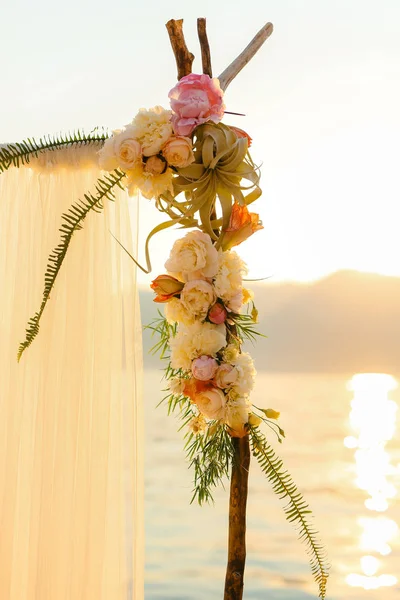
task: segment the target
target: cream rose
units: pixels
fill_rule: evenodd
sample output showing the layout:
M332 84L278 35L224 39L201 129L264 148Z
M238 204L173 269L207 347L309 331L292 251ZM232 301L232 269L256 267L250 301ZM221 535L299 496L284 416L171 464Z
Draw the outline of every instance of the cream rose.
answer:
M248 395L254 387L256 372L253 361L249 353L245 352L241 352L233 362L234 367L238 374L237 380L232 389L238 394Z
M168 323L172 324L177 323L181 323L187 325L192 324L195 320L193 315L189 313L181 301L177 298L172 298L165 306L165 317Z
M181 292L180 299L187 312L195 318L204 320L211 305L215 304L216 297L213 286L204 280L193 280L186 283Z
M224 389L229 387L235 384L237 380L238 376L238 372L231 364L224 363L219 366L214 378L216 385L220 388Z
M189 428L195 435L200 434L204 432L206 428L206 422L204 417L201 413L199 416L193 417L189 423Z
M206 322L195 321L192 325L180 325L176 336L170 339L171 357L171 364L172 368L189 370L194 359L202 355L215 356L218 351L226 345L226 330L225 325L216 325Z
M247 273L247 268L245 264L235 251L231 251L221 252L219 256L218 271L214 281L215 290L218 297L223 300L230 310L238 312L242 304L243 299L242 284L242 276Z
M192 148L192 142L190 138L179 136L172 137L167 141L162 150L163 155L169 164L175 167L182 168L187 166L195 160Z
M237 346L233 344L229 344L224 350L222 356L223 356L223 360L228 363L232 363L237 357L239 353L238 348Z
M107 140L102 148L99 152L99 164L102 169L110 171L120 167L126 171L132 169L142 159L142 151L140 143L134 137L132 126L128 126L123 130L114 131L112 136Z
M165 266L168 271L175 274L184 281L188 281L192 279L209 278L214 277L218 269L218 253L212 243L210 236L198 230L194 230L175 242L172 248L169 259L166 261Z
M225 410L226 400L222 391L218 389L212 389L203 392L197 395L194 400L199 410L206 418L214 420L224 419L225 415Z
M248 432L246 425L249 419L249 413L251 409L250 403L244 398L239 398L238 400L232 401L231 400L226 404L225 421L229 429L229 433L234 437L244 437Z
M163 109L160 105L150 109L140 109L132 123L132 129L135 138L141 143L143 156L151 156L159 153L166 142L172 136L171 111Z
M225 300L227 308L231 311L235 313L239 313L241 308L243 304L243 295L242 290L240 290L237 292L230 298Z
M173 193L173 185L172 181L173 175L172 171L169 167L162 174L154 174L144 169L143 164L139 162L135 164L134 168L127 172L127 186L129 194L133 196L138 188L143 196L148 199L156 198L167 191Z
M171 378L168 382L168 388L171 392L171 393L175 395L179 395L183 394L184 389L185 385L185 380L180 378Z

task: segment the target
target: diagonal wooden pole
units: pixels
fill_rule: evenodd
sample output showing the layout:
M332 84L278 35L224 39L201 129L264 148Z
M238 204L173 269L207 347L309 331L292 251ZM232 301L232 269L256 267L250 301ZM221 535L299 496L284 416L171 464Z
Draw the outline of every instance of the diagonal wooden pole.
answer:
M228 549L228 559L225 583L224 600L242 600L244 584L244 575L246 555L246 511L248 491L248 480L250 460L250 456L249 435L242 438L233 438L234 455L232 468L229 507L229 526Z

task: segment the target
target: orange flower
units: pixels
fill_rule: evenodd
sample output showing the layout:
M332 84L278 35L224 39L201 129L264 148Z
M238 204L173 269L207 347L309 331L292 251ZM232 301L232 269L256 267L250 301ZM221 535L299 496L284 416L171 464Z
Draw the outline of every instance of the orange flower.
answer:
M173 298L174 296L178 296L181 292L184 286L184 284L177 279L169 275L159 275L150 285L151 289L156 293L156 298L154 298L154 302L162 303L167 302Z
M211 381L204 381L193 378L189 378L191 379L185 380L183 394L190 398L194 403L196 396L203 392L207 391L215 387Z
M248 147L249 149L252 143L252 139L249 135L248 133L241 129L233 126L230 126L230 130L231 128L237 136L239 138L247 138L248 142Z
M254 233L263 228L259 220L259 215L255 213L250 213L247 206L242 206L236 202L233 205L229 224L223 235L221 247L224 251L228 250L244 241Z

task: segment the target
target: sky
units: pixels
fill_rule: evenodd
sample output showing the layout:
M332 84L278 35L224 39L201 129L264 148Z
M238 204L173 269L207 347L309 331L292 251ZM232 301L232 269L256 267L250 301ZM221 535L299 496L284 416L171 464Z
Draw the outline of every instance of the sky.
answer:
M164 23L171 18L183 18L188 47L196 56L193 72L201 72L200 52L196 34L196 17L206 17L215 77L224 70L267 20L274 23L274 34L228 88L225 99L227 110L245 113L245 117L225 117L224 122L242 127L253 137L252 159L261 166L263 195L251 209L259 213L265 227L238 250L248 263L251 278L269 277L276 282L284 280L309 281L341 269L355 269L400 276L399 198L400 82L400 2L396 0L229 0L199 2L154 0L76 1L61 4L44 0L3 0L0 33L3 54L0 83L0 142L17 141L26 137L103 125L113 130L129 122L140 107L168 106L168 92L176 82L176 68ZM154 274L161 272L176 233L162 233L151 246ZM148 231L162 219L151 202L142 198L140 208L140 241L139 258Z

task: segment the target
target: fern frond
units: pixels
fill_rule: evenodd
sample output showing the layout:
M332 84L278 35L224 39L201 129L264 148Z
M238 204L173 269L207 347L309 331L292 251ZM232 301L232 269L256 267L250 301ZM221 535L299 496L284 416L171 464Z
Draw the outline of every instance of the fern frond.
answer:
M98 179L95 187L96 194L88 193L84 195L84 200L79 200L71 206L67 212L62 215L62 220L60 229L61 237L60 242L49 255L47 267L45 275L45 282L42 302L39 310L28 322L25 341L20 344L17 357L19 361L25 349L29 347L39 332L40 321L68 249L72 237L74 233L82 228L82 224L85 218L90 211L100 212L103 207L103 199L114 200L115 196L115 187L117 186L124 189L120 181L126 176L122 171L116 170L112 173L108 174L102 179Z
M196 500L200 505L213 502L213 498L212 489L220 483L223 485L223 478L229 478L229 471L234 455L232 439L222 424L211 434L210 429L203 435L195 435L192 433L188 433L185 448L188 460L190 460L190 467L194 467L194 486L191 504Z
M49 150L52 151L71 146L80 146L87 145L104 141L109 137L106 132L95 130L87 134L79 130L75 132L64 135L45 136L37 141L35 138L29 138L17 143L7 144L0 146L0 174L12 166L18 167L29 163L32 158L37 158L39 154Z
M325 550L318 539L316 530L310 522L308 516L312 512L288 472L283 467L283 462L276 454L258 428L254 427L250 428L250 435L253 454L257 459L262 470L272 485L273 490L280 499L289 499L284 509L287 520L295 525L299 534L299 539L306 544L313 576L319 587L319 596L322 600L326 599L326 590L328 575L328 567Z

